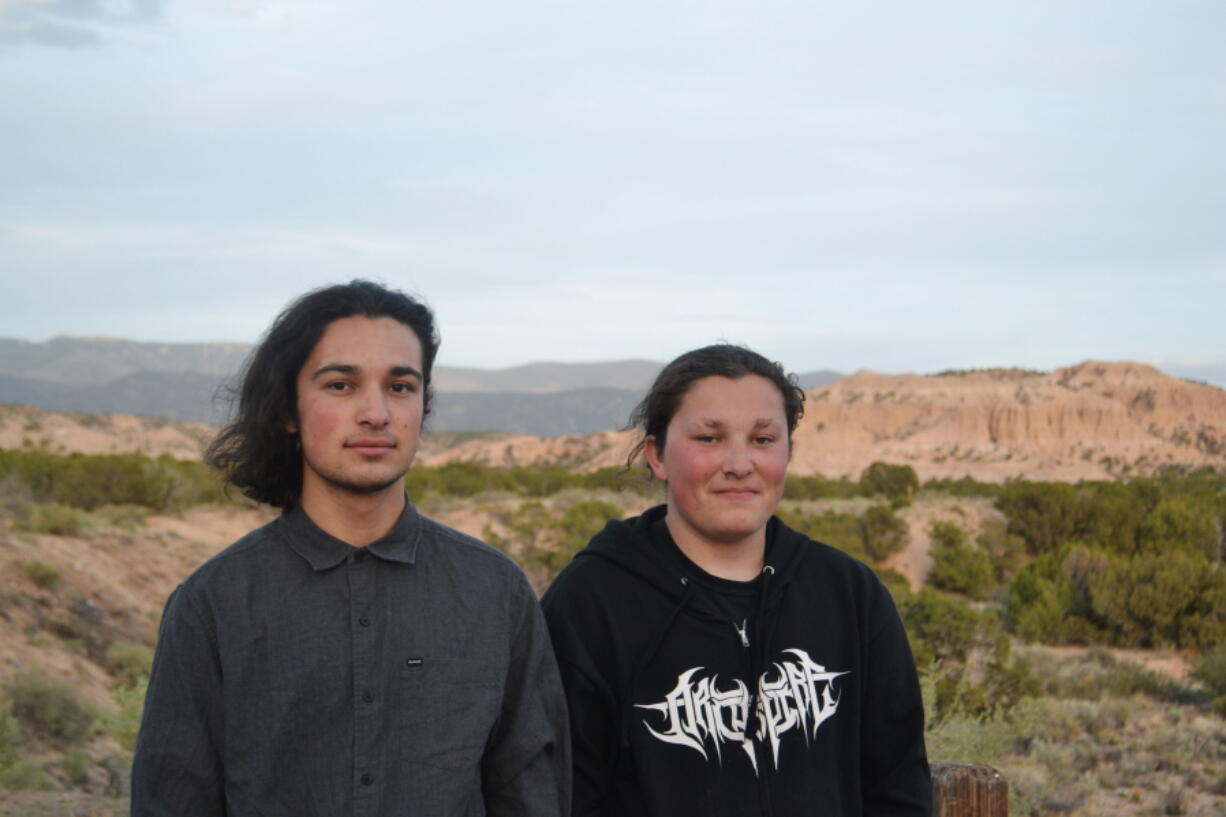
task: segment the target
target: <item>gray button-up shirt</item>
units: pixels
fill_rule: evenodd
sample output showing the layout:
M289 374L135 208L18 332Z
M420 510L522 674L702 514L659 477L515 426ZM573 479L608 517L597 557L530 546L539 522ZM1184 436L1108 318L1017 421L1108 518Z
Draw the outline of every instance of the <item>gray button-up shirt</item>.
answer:
M519 568L495 549L422 516L409 504L390 533L365 548L353 548L320 529L298 508L241 539L203 565L172 594L165 610L132 771L132 817L353 815L565 815L569 808L569 755L564 697L536 598Z

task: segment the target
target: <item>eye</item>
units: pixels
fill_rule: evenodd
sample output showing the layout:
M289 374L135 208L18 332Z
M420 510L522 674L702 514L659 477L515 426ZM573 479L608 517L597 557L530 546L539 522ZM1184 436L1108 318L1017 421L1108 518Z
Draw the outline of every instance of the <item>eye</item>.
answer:
M350 385L347 381L339 380L327 382L324 386L324 390L340 393L350 390Z
M770 435L760 435L754 438L755 443L762 446L769 445L775 442L776 438Z
M418 389L416 383L411 381L400 381L392 383L388 389L393 393L399 395L410 395L416 393Z
M702 443L715 443L718 439L716 435L710 434L702 434L695 436L695 440Z

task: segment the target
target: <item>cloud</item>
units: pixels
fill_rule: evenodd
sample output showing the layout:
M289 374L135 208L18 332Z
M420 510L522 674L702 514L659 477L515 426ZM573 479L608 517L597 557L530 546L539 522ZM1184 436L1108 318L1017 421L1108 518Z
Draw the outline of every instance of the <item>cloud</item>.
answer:
M0 0L0 47L26 45L65 49L80 49L100 46L112 35L134 26L151 24L162 18L164 0Z

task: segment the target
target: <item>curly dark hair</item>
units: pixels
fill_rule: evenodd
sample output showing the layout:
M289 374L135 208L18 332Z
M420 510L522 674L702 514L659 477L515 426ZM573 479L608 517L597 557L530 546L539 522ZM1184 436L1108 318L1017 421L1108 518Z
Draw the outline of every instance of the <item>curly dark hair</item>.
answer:
M205 450L205 461L221 471L228 483L250 499L284 509L297 503L302 485L302 452L297 435L289 431L286 425L297 420L296 378L326 327L334 321L353 316L390 317L411 328L422 345L423 418L428 414L432 397L431 372L440 341L431 310L417 299L369 281L356 279L351 282L312 290L289 305L276 319L247 361L237 387L231 387L229 396L236 409L232 423L225 427Z
M627 427L642 429L643 435L627 457L627 468L631 467L643 451L648 437L654 438L656 449L662 451L666 442L667 428L690 387L695 381L710 376L738 379L747 375L758 375L770 381L781 393L788 430L789 443L803 413L805 396L794 375L786 372L780 363L771 361L760 354L746 347L732 344L716 344L686 352L665 366L659 373L644 398L632 411Z

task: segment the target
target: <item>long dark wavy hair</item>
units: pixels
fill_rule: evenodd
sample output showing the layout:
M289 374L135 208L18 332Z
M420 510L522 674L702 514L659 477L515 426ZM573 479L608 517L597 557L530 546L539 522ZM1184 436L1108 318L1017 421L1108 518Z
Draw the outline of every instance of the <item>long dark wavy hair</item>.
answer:
M253 500L285 509L297 503L302 485L302 453L297 435L286 428L297 421L296 378L326 327L335 320L353 316L390 317L409 327L419 339L422 349L424 418L429 412L432 395L431 372L440 342L431 310L417 299L369 281L360 280L310 291L291 304L278 316L256 349L249 356L236 388L230 388L230 399L236 408L233 422L224 428L206 449L205 461L220 470L228 483Z
M781 365L744 346L729 344L716 344L686 352L665 366L659 373L645 396L631 413L628 427L641 429L643 435L628 455L626 468L631 468L642 453L648 437L652 437L657 450L663 451L666 441L667 427L679 408L684 396L694 382L709 376L720 376L736 380L747 375L758 375L770 381L781 392L787 424L789 444L803 412L805 396L794 375L788 374Z

